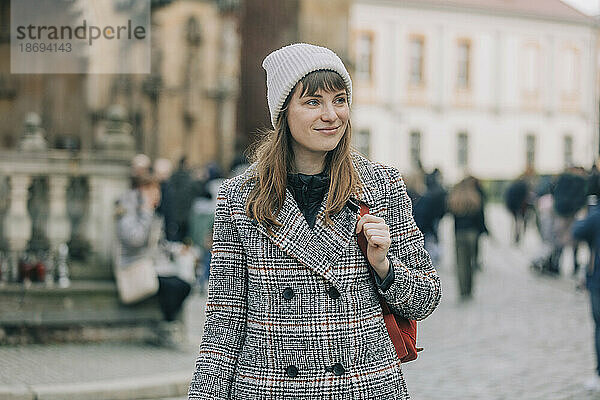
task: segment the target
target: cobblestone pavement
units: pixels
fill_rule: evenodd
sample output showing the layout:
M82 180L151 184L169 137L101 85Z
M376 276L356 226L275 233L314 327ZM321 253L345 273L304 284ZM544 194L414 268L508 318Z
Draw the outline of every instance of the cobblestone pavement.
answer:
M451 220L444 220L441 228L446 257L439 268L444 292L441 304L432 316L419 324L419 344L426 349L417 360L402 367L413 400L524 399L600 399L582 390L582 384L594 369L591 320L586 293L575 291L567 263L566 273L557 279L536 276L529 271L528 264L539 248L540 243L533 229L527 232L524 243L517 247L509 244L510 219L501 206L491 206L487 211L488 225L493 237L482 242L483 271L476 276L474 300L468 303L458 302L456 283L454 276ZM190 346L180 351L175 351L145 346L121 344L0 347L0 388L46 384L98 382L122 379L137 379L172 374L191 377L203 322L204 297L193 296L186 306Z
M35 393L42 398L62 398L55 396L55 392L64 388L80 391L93 390L104 395L117 392L122 399L136 399L135 393L143 393L138 388L157 386L169 386L177 389L164 389L165 393L175 391L178 395L187 392L187 384L192 375L204 317L203 311L205 299L198 295L194 295L186 302L186 314L189 344L177 350L162 348L149 345L126 343L33 345L23 346L0 346L0 400L4 400L11 393ZM38 395L43 392L50 393L56 397ZM130 398L126 393L133 393ZM68 395L65 399L74 397Z
M453 263L452 239L445 242L445 259L439 269L443 285L443 300L435 313L419 325L419 343L425 349L417 361L403 366L404 372L411 395L415 400L456 399L600 399L582 389L582 385L594 370L591 317L586 293L575 291L575 282L570 276L572 266L570 250L563 259L565 268L560 278L540 277L529 271L529 261L538 251L540 243L534 227L528 231L524 241L519 247L509 244L511 220L501 206L492 206L485 212L492 238L482 240L482 272L477 275L473 302L459 303ZM441 231L446 239L454 236L451 220L444 220Z

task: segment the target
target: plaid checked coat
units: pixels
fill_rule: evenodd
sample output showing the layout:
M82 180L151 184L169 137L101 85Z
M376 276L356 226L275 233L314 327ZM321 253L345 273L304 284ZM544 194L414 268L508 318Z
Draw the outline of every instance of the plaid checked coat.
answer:
M326 226L323 216L327 195L323 201L314 228L310 229L289 190L286 194L284 205L277 218L283 225L268 233L265 227L245 216L245 201L254 183L242 184L253 175L252 165L243 175L224 181L217 199L214 228L214 241L204 333L189 393L189 399L373 399L384 400L409 399L400 364L386 330L373 279L367 267L367 262L357 244L355 230L358 215L347 207L332 216L333 224ZM441 298L440 280L423 245L423 239L411 216L411 205L403 180L396 169L373 163L354 153L353 158L363 184L363 190L357 197L369 206L372 214L383 217L390 228L392 243L388 253L395 275L394 283L382 294L396 311L409 318L420 320L432 313Z

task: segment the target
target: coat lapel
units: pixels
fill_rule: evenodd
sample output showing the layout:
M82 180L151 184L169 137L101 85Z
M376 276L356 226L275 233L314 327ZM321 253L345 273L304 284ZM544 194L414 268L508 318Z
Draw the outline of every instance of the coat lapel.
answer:
M287 189L284 205L276 219L283 225L273 228L270 232L261 224L257 225L258 230L267 237L284 252L323 277L338 289L344 290L346 283L341 281L336 273L335 268L340 256L347 248L350 242L356 240L355 229L358 214L345 206L341 211L331 216L332 224L326 225L324 214L328 194L326 194L321 204L317 217L314 228L310 228L304 216L298 207L291 193ZM373 192L363 192L357 195L358 199L372 208L375 203L375 196Z
M277 227L273 227L270 232L261 224L257 225L258 230L265 235L284 252L326 279L338 288L340 283L334 271L334 261L343 249L335 248L327 249L324 242L332 242L328 232L322 228L324 221L322 221L324 208L328 196L325 196L318 214L314 230L309 227L304 216L298 207L290 191L286 190L284 204L276 219L283 225ZM343 223L343 218L337 218L340 230ZM336 243L343 244L343 238L339 238Z
M335 270L339 258L351 242L356 240L355 229L358 213L346 207L331 217L333 224L327 225L325 221L324 212L328 196L328 192L322 201L313 230L309 227L291 192L287 188L284 203L277 217L281 225L268 231L264 225L258 224L256 228L284 252L323 277L338 289L343 290L347 282L342 282ZM369 181L370 171L364 171L365 164L358 161L356 165L362 180L362 185L360 189L353 197L368 206L376 215L382 211L376 208L379 194L375 186Z

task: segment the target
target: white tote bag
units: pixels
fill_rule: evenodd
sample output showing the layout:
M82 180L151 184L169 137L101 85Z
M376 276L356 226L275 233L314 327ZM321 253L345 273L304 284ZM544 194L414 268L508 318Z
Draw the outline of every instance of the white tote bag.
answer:
M121 265L120 258L120 245L117 239L116 248L115 270L114 271L119 297L122 303L127 304L137 303L154 295L158 292L159 286L158 276L155 268L154 261L161 233L162 233L160 221L154 221L151 226L150 236L148 242L148 250L147 255L138 260L126 265Z
M152 258L145 257L126 266L116 268L115 274L119 297L124 304L130 304L138 302L150 297L157 293L159 286L158 276L155 270Z

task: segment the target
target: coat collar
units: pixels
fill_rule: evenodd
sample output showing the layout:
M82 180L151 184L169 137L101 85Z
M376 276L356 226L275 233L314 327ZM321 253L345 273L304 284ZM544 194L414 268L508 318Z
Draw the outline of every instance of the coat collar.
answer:
M273 227L270 231L262 224L257 225L258 230L263 234L284 252L323 277L332 284L341 289L342 284L335 272L334 267L339 257L348 245L353 236L355 214L345 206L341 211L332 216L333 225L327 226L324 219L324 212L328 194L325 195L318 212L314 228L310 228L292 195L290 191L286 190L284 204L276 219L282 225L278 227Z
M320 275L340 290L344 290L348 282L342 282L335 270L335 266L339 258L351 242L356 240L355 229L358 213L347 206L337 213L331 216L332 223L327 225L324 217L324 213L329 193L324 196L313 229L309 227L290 190L286 189L284 203L276 219L282 225L278 227L274 227L269 231L263 224L257 224L256 228L284 252L315 272ZM372 179L372 167L366 159L355 159L355 166L361 178L362 187L352 196L364 203L371 209L375 207L379 198L379 192Z

